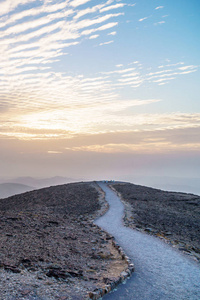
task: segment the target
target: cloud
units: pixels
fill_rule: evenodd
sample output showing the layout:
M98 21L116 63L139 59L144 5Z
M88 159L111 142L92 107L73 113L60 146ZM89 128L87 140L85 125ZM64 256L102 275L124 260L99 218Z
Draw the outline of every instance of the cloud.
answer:
M111 22L109 23L108 23L97 28L93 29L86 30L81 33L83 35L88 35L97 31L103 31L109 29L118 25L118 22Z
M135 89L144 85L160 85L175 79L179 76L188 74L196 71L198 67L181 62L172 64L164 64L162 68L151 68L151 73L138 61L131 62L123 65L115 61L113 68L106 67L107 72L92 73L87 76L83 73L75 74L71 73L68 64L61 67L65 55L74 53L70 47L79 47L83 42L95 45L97 36L101 38L100 46L107 45L114 42L107 37L114 36L117 32L109 30L120 25L119 18L123 13L113 13L112 9L118 8L123 9L122 5L118 6L112 5L115 1L109 1L93 6L93 1L72 1L60 1L56 4L52 2L38 2L37 7L29 9L22 1L2 2L9 4L6 8L10 15L0 19L0 89L1 107L0 124L2 136L11 139L15 138L19 139L36 140L61 139L66 140L78 134L94 134L123 131L138 130L148 130L149 126L157 130L161 128L181 126L194 126L194 119L188 119L183 122L180 118L173 123L171 119L165 122L157 116L143 115L135 115L134 111L138 107L157 104L162 99L138 99L134 96L124 100L124 93L129 90L129 95L135 95ZM45 151L61 151L51 146ZM21 4L20 10L14 10ZM2 27L5 20L6 27ZM18 6L12 6L14 2ZM54 68L55 64L59 69Z
M161 21L159 22L153 24L155 25L160 25L165 23L165 21Z
M0 3L0 9L1 15L7 14L14 10L15 9L19 6L24 5L28 3L30 4L31 2L35 2L35 0L4 0L4 1Z
M127 4L128 6L133 7L137 4L135 3L133 4Z
M88 14L94 13L98 11L103 7L104 7L105 4L100 4L102 5L97 5L89 8L83 9L78 11L74 17L74 19L77 19L82 17Z
M116 8L118 7L113 7L109 6L109 7L106 6L110 4L114 1L107 1L107 2L93 6L94 7L89 7L85 9L79 10L74 17L74 19L77 19L82 17L86 15L87 14L89 14L97 12L103 13L105 10L105 12ZM122 6L121 5L120 3L120 6L121 7L124 7Z
M46 86L55 80L59 86L58 79L61 75L59 73L49 72L48 71L53 63L58 62L67 54L66 48L78 45L80 42L80 38L84 38L84 36L93 32L99 31L98 35L96 34L89 37L91 40L98 37L102 31L115 27L119 22L104 23L111 18L117 18L121 14L104 14L104 16L99 15L98 11L102 8L112 3L112 1L108 1L100 5L97 5L87 9L79 9L75 11L69 7L69 1L65 1L55 4L50 1L41 4L34 8L30 8L25 5L19 12L11 11L19 5L28 3L25 1L3 1L7 8L5 11L10 12L9 18L1 18L0 21L0 35L0 54L2 58L0 62L0 75L4 74L0 82L1 99L7 93L8 98L12 99L16 96L9 94L9 86L16 90L16 95L20 95L20 99L22 99L22 91L24 88L24 94L28 93L35 92L43 94L43 87L39 85L40 78L45 78L46 82L42 86ZM83 14L88 11L91 14L89 18L79 21L75 16ZM72 7L78 7L86 1L72 1ZM106 23L99 27L96 27L96 24ZM87 31L83 29L90 27ZM35 18L32 20L32 15ZM106 86L102 89L105 90Z
M165 7L163 6L159 6L155 8L155 10L162 9Z
M115 41L112 40L107 42L101 43L100 42L99 46L107 45L113 43Z
M90 39L95 39L99 37L99 35L93 35L88 38Z
M48 150L47 153L50 154L59 154L64 153L60 151Z
M141 22L149 18L150 17L146 17L139 19L139 22Z
M74 0L70 2L70 5L73 7L77 7L81 5L85 4L91 1L92 0Z
M135 99L123 101L119 101L114 95L110 95L114 97L99 100L98 97L85 101L78 101L67 106L63 102L53 107L53 110L41 110L37 112L30 111L19 115L12 115L11 120L6 117L9 115L1 115L0 120L0 124L1 130L0 139L39 140L47 142L46 149L50 154L58 155L65 152L65 150L79 152L124 153L156 153L172 151L198 151L200 144L200 114L198 113L140 114L129 113L134 106L143 105L150 105L161 100L158 99ZM103 77L95 78L84 78L77 82L77 86L81 85L97 83L101 84ZM25 103L20 103L22 108ZM81 94L81 100L83 100L83 94ZM46 108L47 103L43 103ZM52 141L51 146L48 141Z
M77 138L73 140L71 144L72 145L66 149L78 152L84 152L113 153L160 153L172 151L176 151L179 153L187 151L198 151L200 144L200 140L199 136L200 131L200 127L196 127L192 128L170 129L159 130L137 131L127 131L112 133L107 133L90 136L85 136L79 143Z
M135 66L131 68L125 67L127 66L115 65L116 69L112 71L102 72L104 74L110 77L113 81L117 79L116 87L126 87L130 86L132 88L137 88L146 83L153 84L163 85L167 83L172 80L175 80L178 76L182 75L186 75L197 71L198 66L185 66L183 62L174 63L168 64L162 66L158 66L158 69L154 71L150 72L141 68L142 65L137 61L127 64ZM120 70L119 67L120 66Z
M124 68L126 69L118 70L110 71L106 72L102 72L102 74L114 74L119 73L117 74L125 73L135 70L135 68Z
M179 67L179 70L185 70L183 71L188 70L196 70L197 68L197 66L191 65L187 66Z
M26 17L39 16L37 15L48 13L52 13L57 11L62 10L67 7L67 2L63 2L61 3L45 6L41 6L36 8L32 8L27 10L23 10L20 12L12 14L9 18L5 20L3 17L3 22L0 18L0 28L2 28L8 26L8 25L21 20L25 18ZM67 13L71 13L74 11L71 9L67 11L69 12Z
M98 24L102 23L110 19L111 18L117 17L121 15L123 15L123 13L120 13L116 14L110 14L103 16L93 19L87 19L80 21L75 24L74 23L75 28L82 29L86 27L87 27Z
M160 101L157 99L139 100L135 99L131 100L121 101L117 99L117 95L110 91L109 85L105 95L102 86L102 80L97 78L92 81L77 82L77 89L79 85L80 95L78 92L78 88L74 97L76 98L71 97L71 102L65 103L60 95L65 89L66 95L71 92L65 88L62 90L60 85L59 95L57 89L55 92L53 87L46 92L46 100L40 98L32 104L27 106L29 100L29 95L24 95L24 97L18 95L18 102L14 102L15 108L18 114L15 114L14 106L12 108L13 115L5 113L1 117L0 124L8 124L7 130L3 132L8 138L14 136L20 139L34 139L63 138L64 128L67 128L67 134L65 138L68 138L70 131L73 134L77 134L78 132L93 133L106 130L111 130L108 128L118 128L118 125L115 120L116 116L115 115L129 108L140 105L148 105ZM123 121L119 121L119 126L121 127L126 117L122 117ZM70 88L75 92L75 86ZM88 89L91 97L87 96ZM86 89L86 95L84 95L84 89ZM14 123L9 123L11 119ZM41 130L41 135L37 130ZM48 123L50 119L52 123ZM35 97L34 93L31 96ZM54 102L56 98L58 101Z
M195 68L194 70L190 70L179 73L182 75L190 74L191 73L196 72Z
M173 80L176 78L174 77L167 77L169 78L165 78L154 80L153 81L153 82L158 83L165 81Z
M100 9L101 14L103 12L104 12L115 9L121 8L125 6L127 4L123 3L118 3L120 4L117 4L105 7L105 8Z
M108 33L108 35L112 35L113 36L117 34L117 32L115 31Z
M179 62L177 63L172 64L168 64L165 66L170 67L181 65L184 65L184 62Z

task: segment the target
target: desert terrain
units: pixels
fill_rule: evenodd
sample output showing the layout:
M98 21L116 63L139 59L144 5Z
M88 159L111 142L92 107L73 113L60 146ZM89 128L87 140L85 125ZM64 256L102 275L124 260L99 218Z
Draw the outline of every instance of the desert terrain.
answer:
M127 268L127 264L113 245L111 237L92 222L94 219L106 212L108 205L105 201L103 192L95 182L81 182L49 187L24 193L0 200L0 249L0 293L5 300L16 299L36 299L40 300L51 299L87 299L91 292L102 288L107 284L117 280L122 272ZM189 255L196 260L200 260L199 242L200 238L199 226L200 222L200 197L192 194L169 192L123 182L112 183L109 186L119 194L125 206L124 222L126 226L142 231L160 238L172 246Z
M112 238L91 222L93 219L107 209L100 191L95 183L76 183L51 187L33 191L0 200L0 245L1 249L0 254L0 292L2 299L44 299L86 299L90 291L93 291L104 286L118 276L127 267L127 263L122 259L118 252L112 244Z

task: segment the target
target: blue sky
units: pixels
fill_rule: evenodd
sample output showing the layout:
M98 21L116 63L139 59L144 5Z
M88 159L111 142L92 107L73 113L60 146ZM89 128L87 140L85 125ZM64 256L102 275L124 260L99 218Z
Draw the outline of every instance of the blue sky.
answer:
M200 159L198 155L200 143L199 137L200 121L199 86L200 73L199 69L200 23L199 17L200 5L198 1L144 0L135 1L109 0L100 1L94 0L40 0L2 0L0 4L0 136L1 146L2 167L7 162L7 177L12 173L14 167L10 153L15 150L19 175L30 175L33 171L33 165L38 166L38 175L42 172L40 160L46 154L52 175L65 174L64 166L54 172L55 168L53 162L55 158L66 163L75 155L81 159L86 155L93 155L98 162L98 155L113 154L126 157L130 155L137 157L138 153L146 155L177 155L187 153L185 160L190 155L197 156L196 170L198 174ZM91 174L97 168L96 163L90 168ZM26 167L22 163L27 156Z

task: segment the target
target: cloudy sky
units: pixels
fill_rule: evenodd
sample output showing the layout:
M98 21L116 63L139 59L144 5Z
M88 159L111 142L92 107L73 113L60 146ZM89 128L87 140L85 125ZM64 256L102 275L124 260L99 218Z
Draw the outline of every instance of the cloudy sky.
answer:
M81 178L108 176L119 179L134 174L157 174L175 176L198 176L200 169L200 108L199 93L200 71L199 51L200 41L200 7L199 0L123 0L0 0L0 159L1 177L24 176L51 176L58 175Z

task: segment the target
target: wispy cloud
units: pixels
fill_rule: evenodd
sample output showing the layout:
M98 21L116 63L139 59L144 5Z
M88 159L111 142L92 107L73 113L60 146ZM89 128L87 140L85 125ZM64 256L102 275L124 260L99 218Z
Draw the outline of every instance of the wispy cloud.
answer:
M114 36L118 33L115 31L108 33L108 35Z
M130 65L134 65L134 68L127 68L124 66L119 65L115 67L118 69L111 71L103 72L101 73L114 78L111 80L117 80L116 86L121 87L125 86L129 86L135 88L139 87L146 83L151 84L156 84L163 85L168 83L173 80L175 80L178 76L185 75L198 71L198 66L190 65L188 66L181 62L159 66L157 70L150 72L144 70L139 62L135 60L135 62L127 64ZM123 68L118 68L121 66Z
M133 4L127 4L128 6L133 7L137 4L135 3Z
M145 18L141 18L140 17L139 22L141 22L149 18L150 17L143 17Z
M82 32L81 35L88 35L95 32L99 31L103 31L114 27L118 25L118 22L112 22L108 23L97 28L93 29L89 29Z
M165 21L158 21L160 22L154 23L154 25L158 25L165 24Z
M76 86L80 80L78 77L72 77L53 71L52 64L60 61L67 53L67 48L80 44L81 40L91 33L98 31L100 34L91 35L89 39L96 39L103 31L117 26L119 22L108 22L112 18L118 18L123 13L112 14L110 5L113 1L109 0L100 5L92 6L86 10L82 5L91 1L61 1L55 4L50 1L44 3L39 3L36 7L30 8L25 4L30 4L31 1L11 1L7 0L0 4L0 54L2 58L0 62L0 97L6 101L1 103L6 110L12 107L22 107L24 111L33 109L40 110L49 102L48 110L56 106L55 103L54 95L63 83L72 86L68 95L69 101L80 93L84 93L84 97L88 99L93 98L92 94L96 89L94 85L86 86L82 83L78 92ZM102 85L102 93L101 97L106 97L103 93L108 90L108 84L105 80L100 83L96 82L96 86ZM78 19L88 13L91 15L83 20ZM102 14L99 9L109 6ZM24 8L19 11L14 10L19 6ZM7 13L10 13L9 18L3 16ZM64 91L60 98L62 99L66 94ZM46 93L49 89L53 94ZM121 4L118 8L124 8ZM108 93L108 100L111 95ZM105 12L109 10L109 15ZM69 96L70 94L75 96Z
M79 142L75 138L71 145L66 148L69 150L76 151L91 152L114 153L159 153L171 151L178 151L179 153L182 151L198 151L200 144L200 140L199 136L200 130L200 125L195 127L167 128L153 130L125 131L120 131L113 133L101 133L97 135L89 136L84 136L85 143Z
M107 45L113 43L115 41L112 40L107 42L101 43L100 42L99 46Z
M159 6L155 8L155 10L162 9L165 7L163 6Z
M45 2L38 2L34 8L29 9L30 0L11 1L7 0L0 3L0 96L1 100L0 107L1 114L0 119L0 126L3 138L36 139L62 138L66 139L79 133L84 134L96 134L101 132L139 130L148 130L149 123L156 130L170 126L192 126L199 123L198 117L193 115L189 122L179 116L179 120L172 122L172 117L149 115L134 115L129 113L135 108L155 104L162 99L137 99L134 95L134 90L144 85L161 85L166 84L180 76L186 75L197 71L198 67L194 65L187 65L183 62L166 64L157 68L152 68L150 73L134 56L132 62L126 63L122 60L114 62L114 66L105 70L94 72L86 75L82 72L74 74L70 71L68 64L63 68L62 59L68 55L73 55L72 47L78 47L86 43L94 46L99 43L100 46L108 45L114 42L117 31L111 31L121 26L120 17L124 14L123 9L126 4L108 0L100 4L94 5L93 1L76 0L70 1L60 1L56 4L51 1ZM127 88L131 97L127 100L122 97ZM49 153L53 155L54 148L48 148ZM95 38L100 38L101 43L97 42ZM104 52L108 47L102 47ZM19 11L19 6L24 8ZM9 17L5 16L9 12ZM56 65L58 69L52 67Z
M187 66L179 67L179 70L184 70L182 71L189 70L195 70L198 68L196 67L198 66L191 65Z
M64 152L52 150L48 150L47 153L50 154L60 154Z
M18 6L28 4L28 3L30 4L31 2L35 2L35 0L5 0L0 3L0 9L1 15L7 14L9 13L18 7Z
M135 70L135 68L124 68L126 69L118 70L111 71L105 72L101 72L104 74L112 74L119 73L117 74L125 73Z
M73 7L77 7L81 5L85 4L93 0L74 0L70 2L70 5Z
M99 35L93 35L88 38L90 39L95 39L99 37Z
M117 4L105 7L105 8L100 9L100 12L104 12L115 9L121 8L125 6L127 4L123 3L118 3L120 4Z
M14 13L6 20L0 18L0 28L6 28L0 32L0 42L1 48L0 52L5 64L5 60L9 61L9 57L16 58L21 58L21 62L27 63L26 57L29 57L29 61L33 58L32 62L41 60L41 56L43 56L45 60L48 56L53 62L55 57L64 55L63 48L73 45L77 45L80 41L74 42L65 42L72 39L76 40L83 36L96 31L102 31L116 26L119 22L115 22L104 24L98 28L92 28L87 30L83 30L87 27L96 26L97 24L104 23L111 18L115 18L121 15L121 13L115 14L106 14L103 16L93 17L80 21L72 18L86 9L75 11L67 6L76 7L89 1L64 1L55 5L49 2L47 4L36 7L37 8L26 9L18 13ZM29 3L26 1L7 1L2 2L3 7L7 7L6 12L10 12L19 5ZM108 0L106 3L92 7L90 13L96 13L97 10L110 4ZM27 17L30 17L35 16L34 20L27 21ZM53 52L48 52L52 49L56 49L59 50L54 52L55 56L53 56Z

